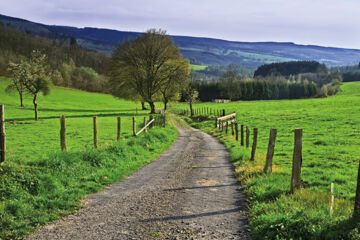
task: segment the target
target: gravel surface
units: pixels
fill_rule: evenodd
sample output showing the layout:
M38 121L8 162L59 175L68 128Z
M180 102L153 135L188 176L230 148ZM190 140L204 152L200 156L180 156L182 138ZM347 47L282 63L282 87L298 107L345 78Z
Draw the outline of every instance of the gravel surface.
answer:
M228 153L225 148L218 140L203 132L185 126L177 126L180 135L171 148L155 160L128 177L96 194L88 195L84 203L85 207L74 214L40 228L27 239L250 239L248 235L247 216L245 204L246 196L238 190L239 186L233 174L233 168L228 159Z

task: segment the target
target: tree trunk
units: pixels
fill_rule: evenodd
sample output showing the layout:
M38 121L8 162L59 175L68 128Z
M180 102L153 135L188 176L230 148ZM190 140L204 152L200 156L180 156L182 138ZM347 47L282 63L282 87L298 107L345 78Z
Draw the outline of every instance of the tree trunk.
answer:
M33 98L33 101L35 113L35 119L37 122L38 118L38 105L36 99L37 101L37 94L35 94Z
M189 103L190 109L190 115L193 116L194 114L192 103Z
M19 93L20 99L20 106L23 107L24 107L23 100L23 94L21 93Z
M142 101L141 103L142 107L142 110L147 110L147 108L145 106L145 102Z
M150 106L151 110L150 114L155 114L155 106L154 102L152 102L148 101L148 102Z
M166 100L164 100L164 111L168 110L167 109L167 105L168 101Z

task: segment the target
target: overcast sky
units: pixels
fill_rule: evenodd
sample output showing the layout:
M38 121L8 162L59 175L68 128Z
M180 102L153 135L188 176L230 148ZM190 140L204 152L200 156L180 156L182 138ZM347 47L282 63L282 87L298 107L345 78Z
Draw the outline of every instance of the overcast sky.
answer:
M80 27L97 27L131 31L144 31L150 28L161 28L173 35L204 36L239 41L270 41L293 42L301 44L309 44L360 49L360 0L57 0L0 0L0 13L6 15L22 18L37 22L54 25L64 25Z

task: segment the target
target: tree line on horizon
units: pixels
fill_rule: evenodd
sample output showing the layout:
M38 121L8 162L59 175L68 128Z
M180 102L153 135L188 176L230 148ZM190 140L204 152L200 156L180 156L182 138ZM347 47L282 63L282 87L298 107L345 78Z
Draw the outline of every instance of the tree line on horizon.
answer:
M314 61L296 61L292 62L276 63L262 65L255 71L254 78L242 77L233 71L229 71L223 74L221 78L217 81L213 82L196 81L195 85L198 92L200 101L210 101L223 98L234 101L239 100L259 100L282 99L294 99L318 97L325 97L336 94L339 91L342 80L342 75L335 72L329 72L325 65L319 63Z

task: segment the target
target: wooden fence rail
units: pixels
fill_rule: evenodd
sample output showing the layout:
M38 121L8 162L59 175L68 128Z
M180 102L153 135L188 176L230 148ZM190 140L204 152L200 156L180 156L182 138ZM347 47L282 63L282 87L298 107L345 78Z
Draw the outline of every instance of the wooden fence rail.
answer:
M148 127L156 120L154 119L153 119L147 123L139 132L137 132L135 136L137 136L144 131L146 132Z
M223 130L224 125L228 126L234 124L236 121L236 113L233 113L228 115L220 117L219 117L215 119L215 126L216 128L220 128L220 126Z

